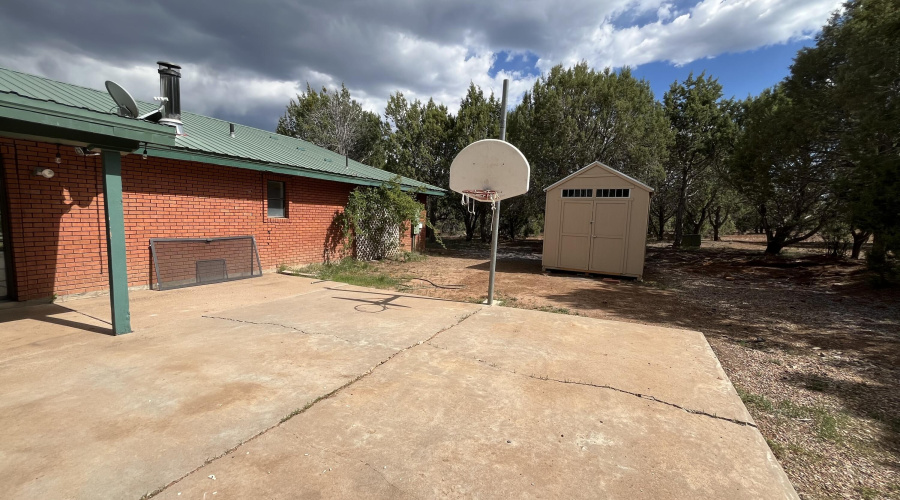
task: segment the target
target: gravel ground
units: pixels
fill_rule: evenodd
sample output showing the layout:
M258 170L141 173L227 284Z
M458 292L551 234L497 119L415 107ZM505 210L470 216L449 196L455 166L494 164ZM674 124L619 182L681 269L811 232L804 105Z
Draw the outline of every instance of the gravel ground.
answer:
M497 296L508 306L697 330L704 333L802 498L900 498L900 306L900 289L872 290L861 262L824 258L814 243L804 248L787 250L783 256L764 258L764 243L759 236L728 237L697 250L675 251L663 244L649 245L643 282L621 280L617 283L573 273L542 272L540 259L542 242L537 240L501 244L496 286ZM446 249L434 248L423 262L380 262L376 268L393 276L426 278L437 284L461 284L462 289L440 289L421 281L409 281L405 289L420 294L466 301L481 301L486 297L488 248L485 244L448 241Z

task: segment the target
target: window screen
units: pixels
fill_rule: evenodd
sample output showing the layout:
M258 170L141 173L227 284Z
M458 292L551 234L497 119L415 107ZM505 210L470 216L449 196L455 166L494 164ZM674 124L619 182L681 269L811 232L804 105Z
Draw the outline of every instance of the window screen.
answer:
M630 197L630 189L596 189L596 197L601 198L626 198Z
M284 183L279 181L268 181L267 186L267 196L268 200L267 207L267 213L269 217L282 218L286 216L285 209Z
M582 197L580 198L589 197L593 197L593 189L562 189L562 197Z

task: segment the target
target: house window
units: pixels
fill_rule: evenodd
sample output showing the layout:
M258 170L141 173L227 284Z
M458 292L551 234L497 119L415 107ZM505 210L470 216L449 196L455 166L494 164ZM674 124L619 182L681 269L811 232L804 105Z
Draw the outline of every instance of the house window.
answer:
M284 182L270 180L267 184L267 197L268 201L267 206L267 211L268 217L278 218L282 218L286 217L285 202L285 195Z
M575 198L588 198L593 196L593 190L589 189L562 189L562 197Z
M596 189L596 197L601 198L626 198L630 197L630 189Z

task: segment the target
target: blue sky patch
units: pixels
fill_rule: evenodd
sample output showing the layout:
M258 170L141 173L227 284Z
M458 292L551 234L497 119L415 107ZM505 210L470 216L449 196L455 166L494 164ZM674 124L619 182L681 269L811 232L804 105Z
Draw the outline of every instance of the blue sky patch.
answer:
M679 67L669 62L655 62L642 65L633 70L634 77L648 79L654 92L656 99L661 101L663 95L675 80L682 81L692 72L698 76L704 69L707 74L716 77L723 86L724 97L746 98L748 94L756 96L763 90L776 84L789 75L790 66L799 49L815 45L815 40L806 39L735 54L723 54L714 58L697 60Z
M632 27L639 27L659 21L659 9L651 9L640 12L633 6L610 19L610 22L615 29L619 30ZM673 18L683 14L688 13L695 4L693 1L673 1L669 3L669 11L672 17L664 20L665 23L670 22Z
M530 51L519 52L505 51L500 51L495 53L495 59L493 64L489 70L488 75L493 79L500 70L511 72L519 72L524 76L536 76L541 73L535 66L538 60L538 55Z

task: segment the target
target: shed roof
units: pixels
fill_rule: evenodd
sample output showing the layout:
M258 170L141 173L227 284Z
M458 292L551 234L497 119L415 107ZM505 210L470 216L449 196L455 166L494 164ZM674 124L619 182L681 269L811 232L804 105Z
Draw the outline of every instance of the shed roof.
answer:
M186 135L174 137L174 147L171 140L148 144L147 148L149 156L155 156L201 162L331 180L361 185L377 185L396 177L395 174L358 162L303 140L251 127L236 124L235 137L230 136L230 122L189 112L181 112ZM60 105L77 110L81 115L102 120L116 119L139 123L144 123L130 119L122 119L115 114L116 105L107 92L57 81L0 67L0 108L28 98L34 107L50 112L58 109ZM421 189L428 194L443 195L446 191L439 187L400 176L400 182L406 189ZM158 108L155 104L137 101L140 112L145 113Z
M545 192L558 186L570 179L595 166L598 166L617 176L622 178L651 193L655 190L646 184L631 177L598 161L595 161L560 180L544 189Z

